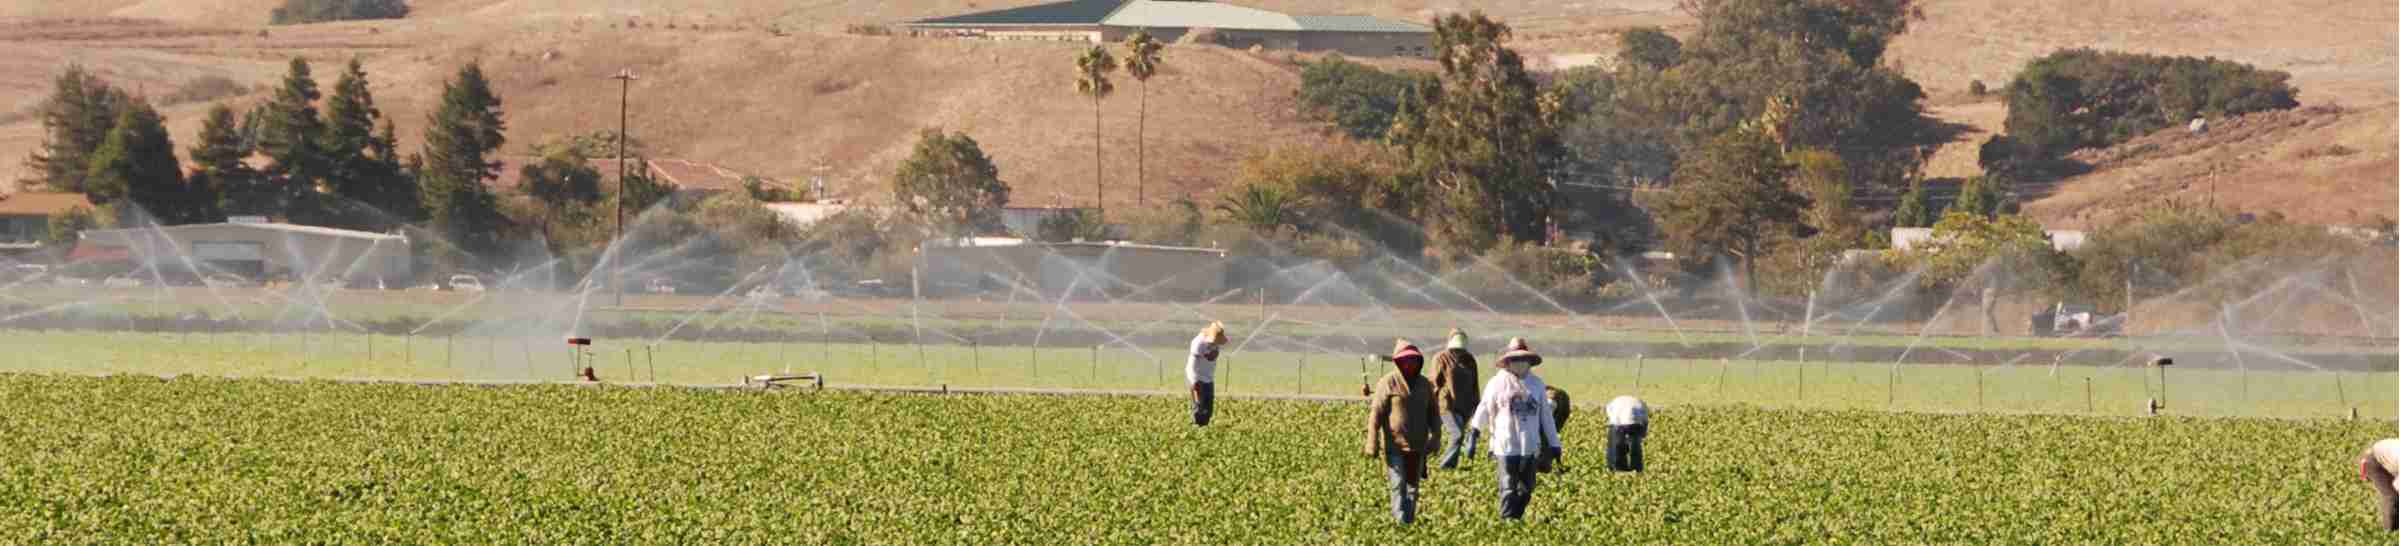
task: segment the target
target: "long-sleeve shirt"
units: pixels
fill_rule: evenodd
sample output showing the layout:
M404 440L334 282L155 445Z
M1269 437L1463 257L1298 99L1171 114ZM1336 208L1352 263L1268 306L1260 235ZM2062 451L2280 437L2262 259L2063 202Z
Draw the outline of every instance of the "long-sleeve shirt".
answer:
M2368 451L2368 457L2388 472L2400 477L2400 439L2383 439L2372 444ZM2400 481L2399 477L2394 481Z
M1607 405L1608 426L1620 426L1641 424L1646 425L1649 419L1649 410L1645 402L1633 396L1618 396Z
M1184 372L1187 380L1187 384L1214 383L1219 347L1209 338L1196 336L1191 343Z
M1438 406L1441 411L1447 413L1466 413L1473 410L1473 405L1479 402L1479 381L1476 358L1465 349L1447 349L1435 354L1432 383L1435 387Z
M1496 457L1540 455L1545 447L1560 446L1555 423L1546 396L1546 386L1538 376L1529 374L1521 378L1504 371L1496 374L1484 387L1482 399L1470 421L1470 427L1491 434L1491 453Z
M1415 453L1431 453L1435 444L1439 421L1433 385L1421 376L1393 371L1382 378L1372 401L1367 423L1365 452L1369 455L1381 455L1391 451Z

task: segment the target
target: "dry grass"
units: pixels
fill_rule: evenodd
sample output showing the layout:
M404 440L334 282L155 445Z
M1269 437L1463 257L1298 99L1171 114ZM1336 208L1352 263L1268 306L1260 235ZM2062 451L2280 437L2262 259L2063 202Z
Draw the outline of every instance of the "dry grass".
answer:
M2025 210L2048 225L2063 227L2103 227L2116 217L2168 199L2191 203L2214 203L2232 210L2264 213L2274 210L2299 223L2357 225L2379 215L2390 216L2399 199L2392 178L2400 163L2391 144L2396 138L2393 121L2400 108L2390 105L2352 110L2326 108L2264 113L2212 122L2204 135L2189 135L2179 126L2104 150L2081 152L2074 156L2098 167L2096 171L2061 182L2053 195L2026 205ZM2344 148L2351 153L2325 153Z
M0 110L13 112L40 100L51 74L70 61L93 66L114 81L157 95L204 76L251 84L272 82L291 54L319 60L328 84L335 64L355 54L366 58L379 99L411 149L441 80L467 60L483 61L507 103L513 143L613 126L615 89L602 77L628 65L646 77L634 89L633 129L663 155L692 158L781 179L826 174L839 195L873 195L920 127L965 129L985 145L1026 204L1080 204L1089 199L1092 181L1092 105L1070 91L1068 45L923 40L844 35L844 27L1035 3L1031 0L845 0L800 4L775 0L417 0L410 19L258 29L278 0L0 0ZM2214 55L2293 72L2306 100L2378 107L2395 99L2394 4L2372 0L2327 0L2270 9L2187 0L2070 1L1937 0L1894 49L1893 61L1933 92L1935 115L1979 128L1933 157L1933 176L1975 175L1974 146L1997 130L2006 110L1996 102L1962 97L1970 79L2000 87L2024 61L2061 47L2088 46L2161 53ZM1175 46L1149 92L1150 195L1206 194L1229 175L1227 166L1261 146L1308 141L1318 130L1292 112L1297 70L1280 51L1257 55L1204 46ZM1649 24L1688 34L1694 24L1667 0L1563 4L1531 0L1346 2L1236 0L1245 5L1296 12L1369 14L1417 22L1453 10L1480 9L1515 25L1520 49L1537 60L1586 62L1613 53L1616 31ZM2321 218L2326 200L2364 209L2389 209L2391 116L2362 115L2276 137L2363 150L2286 165L2247 165L2219 173L2243 173L2255 207L2290 206L2293 218ZM1101 110L1111 203L1130 199L1137 86L1126 80ZM0 181L20 176L21 158L39 142L38 128L22 120L0 124ZM167 108L171 131L191 139L205 102ZM2112 194L2105 171L2061 186L2061 194ZM2380 182L2370 201L2310 199L2326 191L2363 189ZM2059 202L2041 206L2069 218L2090 207ZM2182 155L2169 153L2143 162L2174 171ZM2302 148L2289 148L2265 158L2288 159Z

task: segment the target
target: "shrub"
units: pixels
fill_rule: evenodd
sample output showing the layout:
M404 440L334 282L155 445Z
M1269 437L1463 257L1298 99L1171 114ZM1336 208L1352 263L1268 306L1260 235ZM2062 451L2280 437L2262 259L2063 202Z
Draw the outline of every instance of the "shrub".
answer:
M274 25L301 24L332 21L404 18L410 10L403 0L285 0L281 6L271 11L269 23Z
M2290 74L2212 58L2172 57L2076 49L2057 52L2030 62L2006 88L2007 116L2004 129L2016 145L2004 148L2007 154L1983 153L1987 171L2006 160L2039 160L2059 157L2076 149L2111 145L2186 121L2195 116L2221 117L2259 111L2296 108L2298 90L2289 84Z
M1299 99L1303 112L1319 120L1331 123L1356 139L1380 139L1391 126L1394 117L1402 107L1403 98L1415 85L1433 80L1433 74L1416 71L1384 72L1373 67L1348 61L1339 55L1331 55L1320 61L1306 64L1303 70Z
M187 81L161 98L162 104L177 104L212 101L217 99L241 95L248 92L247 88L237 82L225 77L212 75L199 77Z
M2355 154L2358 150L2337 143L2323 146L2305 148L2296 153L2294 157L2302 160L2326 157L2341 157Z
M1551 301L1563 304L1589 301L1597 296L1600 286L1600 259L1587 251L1504 240L1479 258L1456 259L1450 266L1449 285L1487 305L1523 307L1547 307Z
M1977 97L1981 97L1986 95L1990 92L1985 83L1978 79L1971 81L1967 89L1969 94Z
M1045 242L1069 242L1079 239L1087 241L1098 241L1106 239L1106 228L1098 211L1089 209L1075 209L1068 211L1049 215L1041 219L1036 228L1035 239Z
M2191 298L2205 299L2255 293L2284 273L2243 266L2264 257L2302 257L2361 256L2365 250L2359 242L2328 233L2324 227L2283 223L2275 219L2244 224L2228 213L2213 209L2172 203L2139 214L2093 234L2083 247L2073 253L2078 263L2073 291L2105 307L2124 300L2124 289L2130 277L2145 293L2194 287Z
M895 33L888 27L880 25L860 24L853 24L845 27L845 33L854 35L867 36L891 36Z
M1630 29L1619 36L1620 56L1626 62L1653 70L1661 70L1673 66L1681 61L1682 45L1679 41L1659 28L1654 26Z
M1196 202L1179 197L1164 206L1136 210L1126 213L1127 240L1139 243L1175 246L1194 246L1198 244L1206 224L1204 215Z

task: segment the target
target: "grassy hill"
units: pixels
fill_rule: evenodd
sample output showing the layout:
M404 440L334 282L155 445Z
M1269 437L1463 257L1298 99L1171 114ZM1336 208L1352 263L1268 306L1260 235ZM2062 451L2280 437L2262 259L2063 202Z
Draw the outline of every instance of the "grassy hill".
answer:
M2 181L23 175L19 159L39 144L39 128L20 114L46 93L48 78L67 62L82 62L123 85L158 98L195 79L214 76L248 84L271 84L290 55L308 56L329 80L336 64L354 55L366 59L380 105L399 125L404 149L411 149L442 79L468 59L483 61L507 104L512 152L543 137L614 127L617 88L604 76L630 66L645 77L633 89L633 131L660 155L695 159L776 178L826 177L840 195L881 194L884 177L924 126L963 129L985 144L1024 204L1083 204L1092 187L1092 105L1071 89L1070 45L929 40L846 35L841 27L1032 3L941 0L903 2L723 0L420 0L409 19L283 27L262 24L278 0L0 0L0 175ZM2059 47L2093 46L2159 53L2214 55L2293 72L2307 104L2340 103L2355 111L2336 124L2295 127L2274 140L2337 140L2361 151L2331 168L2224 168L2248 188L2283 188L2254 206L2300 206L2327 188L2354 188L2389 175L2389 138L2392 116L2374 114L2395 101L2394 5L2370 0L2326 0L2270 13L2191 0L2114 2L1951 0L1926 3L1927 16L1895 45L1895 61L1936 95L1934 113L1979 128L1935 158L1935 175L1972 175L1972 147L1997 130L2004 109L1960 92L1972 78L1998 86L2024 61ZM1206 194L1230 176L1229 164L1260 147L1322 138L1320 130L1293 111L1297 70L1280 51L1260 55L1205 46L1175 46L1149 92L1149 178L1152 195ZM1370 14L1416 21L1452 9L1480 8L1518 26L1520 48L1536 58L1570 64L1606 58L1618 29L1655 24L1686 34L1693 22L1666 0L1596 3L1406 1L1333 3L1263 0L1244 4L1293 12ZM1111 203L1131 200L1137 87L1125 80L1100 113ZM205 102L165 108L178 143L189 144ZM2059 196L2106 187L2106 170L2062 185ZM2365 209L2393 209L2389 191L2373 195ZM2308 208L2292 215L2312 222L2320 217Z

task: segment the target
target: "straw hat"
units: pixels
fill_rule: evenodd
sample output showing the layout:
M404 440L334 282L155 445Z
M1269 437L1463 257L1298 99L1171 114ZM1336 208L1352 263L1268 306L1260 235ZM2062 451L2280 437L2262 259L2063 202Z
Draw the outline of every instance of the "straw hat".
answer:
M1447 344L1446 348L1462 350L1466 349L1468 344L1468 337L1466 333L1461 330L1453 327L1449 332Z
M1394 348L1391 357L1391 361L1398 364L1408 359L1415 359L1418 363L1423 363L1423 356L1417 347L1403 339L1396 339Z
M1531 350L1522 338L1511 338L1501 359L1502 364L1520 361L1524 361L1530 366L1540 366L1543 357Z
M1200 331L1200 336L1209 340L1214 344L1222 344L1227 343L1227 339L1224 325L1220 322L1212 322Z

